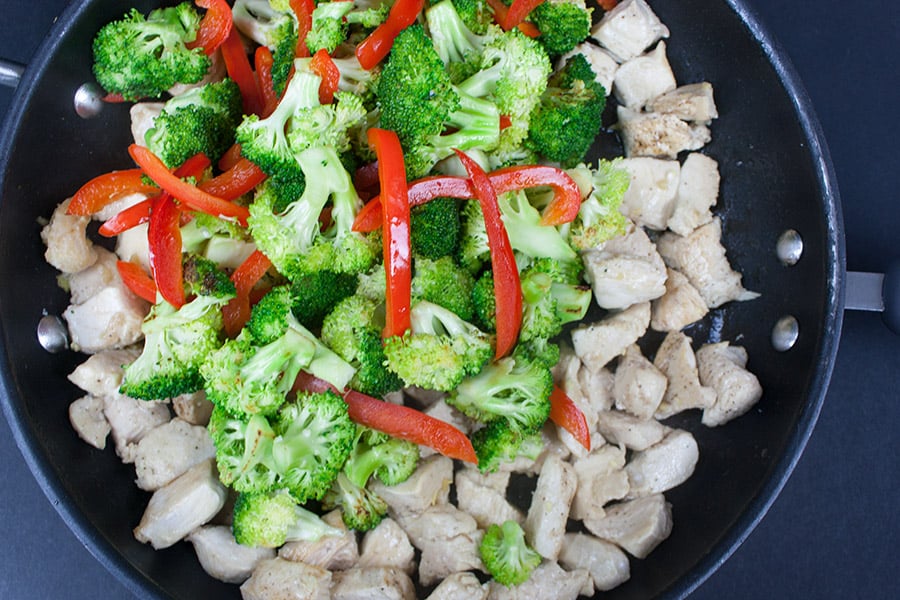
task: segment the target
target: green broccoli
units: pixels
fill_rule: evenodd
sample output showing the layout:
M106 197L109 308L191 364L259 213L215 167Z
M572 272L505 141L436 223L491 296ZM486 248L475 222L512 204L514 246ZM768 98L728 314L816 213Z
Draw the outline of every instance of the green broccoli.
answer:
M488 572L494 580L506 586L518 585L527 581L532 572L541 562L541 555L527 545L522 527L516 521L508 520L501 525L491 524L486 531L479 548L479 553Z
M513 462L519 455L535 460L543 449L543 442L540 432L525 434L514 428L504 419L497 419L472 433L471 440L478 459L478 467L481 472L486 473L494 472L504 463Z
M588 38L591 29L593 8L588 8L584 0L545 0L533 9L529 15L529 19L536 25L541 33L537 39L551 56L559 56L571 50Z
M272 448L277 435L266 417L260 415L244 416L236 416L232 414L221 405L215 405L209 420L207 427L216 449L217 470L221 481L239 492L264 492L275 489L278 479L272 455Z
M284 490L265 493L245 493L239 495L234 507L232 529L236 541L244 546L276 548L290 541L316 541L325 536L338 536L343 535L342 531L325 523L319 516L302 507Z
M354 7L354 2L340 1L322 1L317 4L312 14L312 23L311 28L306 37L305 42L309 52L313 54L320 49L324 49L330 54L347 38L349 25L345 18Z
M195 212L192 219L186 224L181 227L182 247L184 252L198 254L214 262L221 268L233 269L238 267L253 251L255 247L246 229L234 221L222 219L202 212Z
M296 18L287 1L251 0L235 0L232 11L234 25L245 35L257 43L269 48L273 56L272 78L275 91L280 93L284 90L295 57L298 35Z
M480 204L474 201L468 201L463 203L460 213L461 225L461 237L457 252L457 259L459 263L473 273L479 272L486 262L490 262L490 247L488 241L484 217Z
M354 0L353 5L353 10L348 13L345 18L349 24L358 26L365 29L373 29L385 21L392 5L392 0Z
M342 470L323 499L323 507L327 510L340 508L344 523L348 528L358 531L368 531L375 528L382 521L388 510L388 506L382 497L365 487L354 484Z
M549 258L563 262L581 264L577 253L555 227L541 225L541 213L531 204L524 190L498 195L498 202L503 220L512 248L532 258Z
M470 30L476 34L482 34L486 33L489 27L495 23L493 13L489 3L485 0L451 0L457 12L464 23Z
M214 261L193 253L188 253L183 255L182 265L186 291L188 294L214 296L222 298L229 298L237 294L234 283L226 273L218 267Z
M415 256L436 260L442 257L454 254L459 243L461 228L458 201L451 198L436 198L426 203L411 208L411 240L412 250Z
M370 100L374 93L374 87L378 68L370 70L362 68L355 53L344 57L336 57L332 59L339 72L338 90L352 93L362 98L367 107L371 109Z
M576 250L585 250L597 247L604 242L624 234L626 226L625 216L618 210L624 195L630 184L630 178L627 172L619 166L621 159L609 160L600 159L595 170L590 170L593 182L593 188L589 197L583 201L575 220L565 230L569 242Z
M99 83L107 92L120 94L125 100L134 101L144 98L157 98L177 83L193 84L201 81L212 63L201 48L188 49L186 44L194 41L200 24L200 16L189 1L176 6L153 10L146 17L134 8L120 19L107 24L99 30L93 41L93 71Z
M472 291L472 296L474 312L474 323L483 330L489 332L496 332L496 301L494 287L494 283L492 271L486 270L476 281Z
M592 297L592 289L586 285L575 285L554 280L554 274L559 277L559 272L545 266L556 262L544 259L521 271L520 277L523 295L523 320L520 335L520 341L527 341L537 339L549 339L559 334L564 324L582 319L588 310Z
M461 267L449 256L445 256L436 260L432 260L422 257L415 258L413 265L414 269L411 286L412 301L425 300L439 305L452 311L463 320L472 322L475 312L472 296L475 280L469 271Z
M324 317L342 300L354 294L358 284L356 276L348 273L338 273L328 270L321 270L299 276L292 282L291 289L293 312L302 325L312 330L320 328Z

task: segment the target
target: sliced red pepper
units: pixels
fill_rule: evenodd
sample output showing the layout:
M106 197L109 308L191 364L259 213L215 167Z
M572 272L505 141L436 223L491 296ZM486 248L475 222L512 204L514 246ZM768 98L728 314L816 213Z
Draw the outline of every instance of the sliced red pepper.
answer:
M321 104L325 105L333 103L335 93L337 92L340 79L340 72L337 66L327 51L323 48L318 50L313 56L310 62L309 67L311 71L320 77L319 98Z
M125 231L149 221L152 205L155 197L150 197L121 211L117 214L103 223L98 231L101 236L108 237L113 237Z
M254 60L258 82L258 86L262 102L261 118L265 118L273 112L279 101L279 96L275 90L272 75L274 60L272 53L266 46L261 46L257 48L254 56Z
M455 150L470 178L484 216L485 226L491 255L496 311L496 341L495 358L499 359L511 352L516 344L522 320L522 294L520 278L514 254L502 219L497 197L497 193L487 175L477 163L461 151Z
M247 208L216 197L184 181L174 174L168 171L163 162L148 149L132 143L128 149L131 156L144 172L165 191L189 208L225 219L235 219L245 227L249 213Z
M615 8L618 4L620 0L597 0L598 5L605 11L610 11Z
M231 168L217 176L201 183L198 187L205 192L224 200L233 200L249 192L267 178L266 174L255 164L244 158L240 158Z
M244 112L250 114L260 114L263 108L263 102L258 83L252 69L237 29L233 28L221 46L222 54L228 76L236 83L241 92Z
M141 169L129 169L127 170L114 171L96 177L84 184L74 195L67 210L67 214L86 216L92 215L111 203L125 196L135 193L154 194L160 190L155 186L145 183Z
M306 38L312 27L312 15L315 8L314 0L290 0L290 6L296 16L298 24L298 35L297 46L295 52L295 56L299 58L308 57L310 54L306 42Z
M508 31L520 24L530 12L545 0L514 0L508 9L502 21L498 21L503 29Z
M589 451L591 450L591 443L590 434L585 415L568 395L558 386L554 385L550 399L551 405L550 420L570 433L575 439L579 443Z
M381 62L389 53L395 38L401 31L415 22L424 7L424 0L396 0L389 12L387 19L381 24L361 43L357 46L356 54L361 66L367 70L371 70Z
M223 43L233 29L233 22L231 9L225 0L194 0L197 6L207 10L201 22L195 40L187 45L188 48L202 48L204 53L208 56L213 54Z
M135 263L119 260L117 263L117 270L125 286L137 296L153 304L156 304L157 289L156 285L152 278L145 272L141 266Z
M236 289L236 295L223 309L223 318L225 333L230 337L236 337L250 317L250 295L254 287L270 268L272 263L261 251L256 250L234 271L231 277Z
M220 157L217 163L217 168L221 171L226 171L232 168L241 158L241 144L235 143Z
M121 93L108 93L100 99L104 102L112 104L124 103L127 102Z
M532 23L528 21L521 21L516 27L522 33L526 36L531 38L535 38L539 37L541 33L539 29Z
M185 302L182 261L182 243L180 225L181 211L169 193L163 193L153 199L148 229L148 241L151 273L161 297L176 308L183 306Z
M402 148L395 132L377 128L372 128L367 131L368 143L377 156L381 196L383 200L383 248L386 277L386 325L384 331L384 337L403 335L410 327L411 275L410 209Z
M178 167L173 172L176 177L183 178L193 177L198 178L204 173L202 172L211 165L211 161L205 154L201 152L190 157L186 160Z

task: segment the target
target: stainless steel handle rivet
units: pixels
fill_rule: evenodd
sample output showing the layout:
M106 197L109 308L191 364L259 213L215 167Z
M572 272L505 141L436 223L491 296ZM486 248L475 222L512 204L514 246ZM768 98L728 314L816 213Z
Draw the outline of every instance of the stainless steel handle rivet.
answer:
M804 247L802 238L796 230L790 229L784 232L779 238L776 247L776 253L780 261L786 266L792 266L798 263L802 255Z
M37 337L40 344L47 352L53 353L57 353L67 349L69 344L67 328L61 319L55 315L46 315L40 319L37 328Z
M781 353L791 349L796 343L799 337L799 323L795 317L788 315L779 319L775 325L772 331L771 341L774 348Z
M74 108L76 112L81 118L86 119L92 118L96 116L102 111L104 103L102 99L104 95L103 90L97 85L93 83L84 83L76 90L74 98Z

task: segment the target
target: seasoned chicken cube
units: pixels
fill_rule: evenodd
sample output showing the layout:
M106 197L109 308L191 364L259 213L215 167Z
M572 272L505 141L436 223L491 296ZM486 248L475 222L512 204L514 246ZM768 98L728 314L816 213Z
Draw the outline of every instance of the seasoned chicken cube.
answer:
M117 236L115 252L119 259L126 262L132 262L142 267L146 272L150 272L149 257L148 234L148 225L145 223L124 231Z
M72 402L68 410L70 422L80 438L92 446L101 450L105 448L106 440L111 428L103 413L104 402L102 398L89 394Z
M385 517L377 527L365 533L359 548L359 559L357 564L360 568L371 567L397 568L411 574L415 568L414 559L414 549L405 531L392 519Z
M656 420L644 420L624 412L616 410L611 410L599 413L598 430L609 443L624 446L629 449L638 451L643 450L659 442L670 429Z
M494 581L489 582L489 589L488 600L575 600L590 584L590 573L585 569L577 569L570 572L564 571L555 561L545 561L534 570L528 580L521 584L507 587Z
M540 472L529 510L523 526L528 543L544 558L555 560L561 547L572 500L577 489L577 478L573 466L556 457L550 457L545 460Z
M623 197L620 211L638 225L657 230L665 229L674 209L674 202L680 175L680 164L676 161L645 157L621 159L620 167L628 172L630 180L629 186Z
M168 405L162 402L138 400L121 395L104 397L104 415L109 423L117 454L124 463L134 463L137 444L147 433L171 419L171 415Z
M683 411L697 408L704 409L712 406L716 399L715 389L701 385L695 355L691 345L692 339L680 331L672 331L667 334L656 354L654 364L668 379L668 387L655 416L661 420Z
M331 600L415 600L416 596L414 584L407 573L399 569L381 568L355 568L333 573L331 595Z
M614 544L587 534L579 533L567 533L559 559L560 565L567 570L585 569L590 573L594 589L601 591L608 591L627 581L630 577L630 564L627 555Z
M663 440L651 447L634 454L625 469L630 483L630 497L639 497L664 492L683 483L693 474L699 455L699 450L695 439L689 432L677 429L668 433Z
M342 535L332 535L324 536L315 541L299 541L286 543L279 550L278 555L282 558L321 567L333 571L344 570L356 566L359 558L359 552L355 532L347 528L343 521L340 510L333 510L322 516L322 520L327 524L343 532Z
M711 141L711 134L708 126L702 123L688 123L671 114L650 112L639 112L620 105L617 110L618 122L617 126L621 134L626 157L650 157L676 159L679 153L688 150L698 150Z
M477 485L491 489L505 497L511 475L509 472L498 471L487 473L483 473L474 465L470 463L464 463L463 466L467 473L469 478Z
M420 514L430 507L437 505L446 504L449 500L449 492L453 479L453 461L441 455L434 455L422 460L414 473L405 481L395 486L387 486L377 481L372 484L372 490L384 499L388 505L391 516L403 525L402 518L413 515Z
M136 145L146 147L146 134L148 130L152 128L155 120L161 113L165 104L161 102L137 102L131 106L129 110L132 136Z
M607 12L591 32L592 37L622 62L638 56L660 39L669 37L669 31L644 0L624 0L611 10Z
M332 573L325 569L300 562L294 562L277 557L262 561L258 564L251 577L241 585L240 589L243 600L331 600L330 592L332 585Z
M524 520L524 515L506 500L505 493L481 484L473 469L461 469L456 473L455 482L458 508L472 516L480 528L485 529L492 524L500 524L508 520L513 520L521 525Z
M122 286L111 286L105 288L83 303L70 305L64 312L63 316L68 325L72 348L89 354L104 350L123 348L140 340L143 336L141 326L149 308L149 304Z
M684 275L673 269L667 269L666 293L652 302L651 307L651 328L660 332L678 331L691 324L703 318L709 311L705 301L697 290Z
M615 372L614 394L616 408L630 413L641 419L648 419L652 418L664 396L667 385L667 377L648 360L644 357L639 347L635 344L629 347L620 361Z
M586 457L576 460L573 464L577 482L577 487L571 507L570 518L580 520L587 518L601 519L605 513L604 507L608 502L625 498L629 490L628 476L624 470L626 455L624 447L605 444L596 448Z
M460 572L449 576L438 585L425 600L486 600L488 592L488 584L482 584L474 574L467 572Z
M614 358L622 354L646 332L650 319L650 302L644 302L607 317L600 321L592 324L579 326L572 331L572 342L576 354L591 372L597 373Z
M107 287L124 285L118 272L116 264L118 259L115 254L101 247L95 247L97 259L90 267L71 274L67 277L70 298L70 302L77 305L86 301Z
M623 502L607 507L605 516L601 519L585 519L584 524L589 531L598 537L614 543L636 558L644 558L665 539L670 535L673 524L671 506L661 493Z
M668 228L680 235L684 236L688 235L696 228L712 221L711 207L716 205L719 191L720 178L717 161L699 153L690 153L682 164L678 189L675 199L675 209L668 222Z
M198 463L215 457L216 449L206 428L192 425L176 417L146 433L137 444L134 456L138 487L143 490L154 491L164 486Z
M666 54L666 42L660 41L658 45L651 51L631 59L623 63L616 72L614 84L614 94L621 105L639 110L645 106L649 101L664 93L675 89L677 84Z
M708 123L719 116L714 101L712 85L708 81L680 86L664 93L651 100L646 106L647 111L670 114L686 121Z
M206 573L215 578L224 582L237 584L245 581L261 561L274 558L275 550L270 548L245 546L237 543L229 527L221 525L211 525L201 527L191 532L186 539L192 544L202 567Z
M167 548L186 537L190 532L212 519L224 505L227 494L226 488L220 483L212 460L208 460L196 465L164 487L154 492L139 524L133 532L137 540L152 545L154 549Z
M418 574L420 584L428 586L454 573L476 569L484 570L478 550L483 534L473 517L449 504L444 504L430 508L423 513L406 520L404 527L413 545L421 551Z
M184 394L171 399L173 409L178 417L191 424L205 426L208 424L214 405L206 396L205 392L202 390L197 392Z
M582 253L586 280L591 284L595 300L600 307L610 310L624 309L636 304L652 300L665 294L666 266L654 245L642 228L632 226L631 231L626 235L610 240L602 248L590 250Z
M686 237L668 231L660 237L657 244L658 250L668 266L683 273L697 289L711 309L733 300L743 301L757 298L759 294L745 289L741 283L742 275L733 270L726 256L724 248L721 243L721 220L717 217L710 222L696 229Z
M607 96L611 93L616 72L619 66L617 61L609 52L598 46L588 42L584 42L579 44L572 50L561 56L557 63L557 70L561 69L570 57L576 54L582 54L588 62L596 76L595 81L599 82L604 87Z
M600 412L608 410L612 408L614 401L614 375L609 369L603 368L598 371L593 372L583 365L579 372L578 377L582 388L585 392L587 400L593 411L597 416L592 423L596 423ZM591 425L592 430L596 425Z
M707 426L716 426L721 425L747 412L762 397L762 388L756 376L745 368L748 358L746 350L739 346L732 346L727 342L702 346L696 354L701 382L716 390L717 398L713 405L704 409L702 423Z
M86 229L90 220L89 216L68 215L67 211L71 201L70 197L57 206L53 213L49 222L41 229L41 238L46 246L45 257L48 263L64 273L74 273L90 267L97 259L97 253L93 244L86 235Z
M95 396L106 397L118 397L124 374L123 366L132 363L140 354L140 349L132 347L127 349L101 351L88 357L85 361L75 368L68 378L71 382L83 390Z

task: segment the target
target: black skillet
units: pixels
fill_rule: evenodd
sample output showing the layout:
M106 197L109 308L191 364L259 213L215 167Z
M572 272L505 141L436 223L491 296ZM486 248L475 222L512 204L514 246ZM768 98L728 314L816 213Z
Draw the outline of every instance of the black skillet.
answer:
M709 575L745 537L767 509L791 471L815 422L830 374L840 330L844 286L843 249L837 193L827 153L807 101L790 68L748 10L738 3L689 0L651 3L673 33L668 52L679 82L707 80L714 84L721 117L713 126L714 141L705 151L718 159L723 173L722 208L730 259L745 275L745 285L764 294L762 300L722 309L691 332L696 341L719 338L739 341L749 349L752 368L762 381L767 393L757 409L727 427L714 430L699 429L693 416L679 421L697 434L703 452L694 478L667 495L674 505L675 527L672 536L645 561L633 561L632 580L609 597L685 596ZM35 341L35 326L43 313L59 314L67 299L55 286L55 272L43 262L36 218L49 215L54 205L91 175L130 165L124 151L129 139L126 107L109 105L94 119L81 120L71 108L75 90L90 80L89 41L99 25L122 14L121 3L72 5L62 16L22 80L3 136L2 199L0 206L0 281L17 281L0 289L4 410L33 472L68 524L98 558L137 594L150 597L237 597L235 588L214 582L202 572L186 544L159 553L134 541L131 534L148 497L133 486L133 470L120 464L111 449L101 454L77 439L67 422L66 407L78 392L64 379L80 358L71 354L49 355ZM805 243L802 260L788 268L776 256L777 239L788 229L797 229ZM772 327L784 316L796 317L801 333L791 349L779 353L770 342Z

